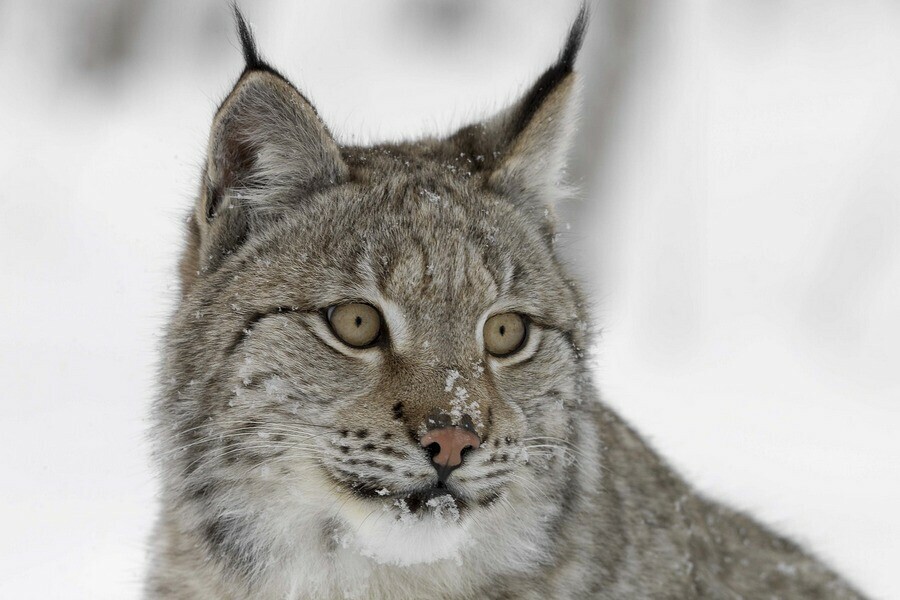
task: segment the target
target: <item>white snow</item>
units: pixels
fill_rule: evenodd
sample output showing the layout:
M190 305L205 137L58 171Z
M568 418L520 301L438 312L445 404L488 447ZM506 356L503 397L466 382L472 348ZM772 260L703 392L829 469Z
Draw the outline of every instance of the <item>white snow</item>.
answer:
M483 375L485 368L483 359L479 359L473 363L472 368L472 377L477 380Z
M244 386L249 386L252 382L252 376L255 371L255 366L251 357L247 356L243 361L238 369L237 373Z
M446 522L455 523L459 521L460 517L459 509L454 498L449 493L441 496L437 496L428 500L425 505L432 509L435 519L441 522Z
M431 190L426 189L422 189L421 194L426 200L432 203L439 203L441 200L441 196Z
M277 376L271 376L263 382L265 394L280 400L284 400L286 397L288 386L282 378Z
M452 391L453 395L450 401L450 406L449 415L453 424L458 425L464 415L468 415L471 419L474 426L479 432L483 427L483 420L480 405L477 399L473 399L469 402L470 394L467 388L459 384L454 383L461 377L458 371L454 369L450 369L445 384L445 391Z
M404 524L409 524L417 522L418 518L415 514L411 512L405 499L400 498L393 501L393 506L399 509L399 521Z
M446 375L444 391L449 392L453 390L456 380L460 378L461 375L459 371L451 368L447 370L447 375Z

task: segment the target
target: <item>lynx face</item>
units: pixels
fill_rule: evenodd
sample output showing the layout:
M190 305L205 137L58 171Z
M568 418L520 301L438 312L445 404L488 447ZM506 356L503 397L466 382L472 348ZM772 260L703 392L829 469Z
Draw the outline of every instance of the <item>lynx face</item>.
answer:
M476 527L515 531L551 525L571 462L571 404L576 401L582 335L578 294L556 262L546 204L560 194L558 182L568 136L572 67L584 21L578 20L562 57L520 102L488 122L464 129L448 139L368 148L338 147L304 96L259 58L245 25L240 23L248 66L215 117L206 172L182 268L184 296L167 342L166 389L158 409L170 489L188 522L227 568L253 572L265 561L288 554L292 545L315 543L290 532L315 530L325 548L345 548L381 562L410 564L460 556ZM532 514L543 519L523 527L519 520Z

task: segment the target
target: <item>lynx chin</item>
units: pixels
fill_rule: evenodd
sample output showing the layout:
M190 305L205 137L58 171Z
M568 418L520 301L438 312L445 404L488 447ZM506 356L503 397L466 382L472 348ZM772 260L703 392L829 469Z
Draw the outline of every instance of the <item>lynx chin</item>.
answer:
M147 599L385 599L862 598L860 594L804 549L744 516L697 493L598 398L583 357L592 315L554 248L553 204L571 191L561 181L575 122L576 60L588 17L582 8L557 59L516 103L491 118L448 136L366 147L343 146L335 140L307 97L261 58L247 24L235 11L246 66L213 118L206 160L180 266L181 297L164 341L160 396L154 407L154 434L162 482L161 508L151 540L152 556L144 592Z

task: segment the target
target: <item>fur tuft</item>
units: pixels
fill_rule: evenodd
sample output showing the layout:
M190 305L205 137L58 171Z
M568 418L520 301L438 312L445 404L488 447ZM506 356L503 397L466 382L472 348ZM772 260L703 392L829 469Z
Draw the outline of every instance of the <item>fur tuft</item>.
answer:
M574 71L574 65L579 51L582 45L589 18L589 12L586 2L584 2L569 31L566 42L556 62L541 75L523 100L514 130L520 131L524 129L552 91L569 75Z
M232 6L242 48L243 56L245 61L246 69L251 70L256 70L266 66L259 55L257 46L252 33L236 2Z
M245 63L244 73L255 71L263 71L273 73L282 79L287 80L283 75L261 58L252 30L240 10L236 2L233 2L232 7L239 38Z
M569 31L566 44L560 55L557 65L561 65L568 69L567 72L572 72L574 63L581 48L586 30L590 17L587 3L583 2L578 14Z

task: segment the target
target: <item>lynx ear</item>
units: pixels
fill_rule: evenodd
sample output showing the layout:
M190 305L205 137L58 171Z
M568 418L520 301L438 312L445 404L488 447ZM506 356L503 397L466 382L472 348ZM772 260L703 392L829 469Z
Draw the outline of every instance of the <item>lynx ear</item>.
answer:
M525 207L542 211L563 194L560 185L574 131L574 106L576 79L573 68L577 54L581 46L588 18L586 5L584 3L571 28L565 45L556 63L546 70L520 100L504 111L485 122L464 128L451 137L450 141L462 152L475 157L487 173L486 181L489 187L514 199Z
M254 224L271 217L281 206L297 200L297 194L342 182L347 172L338 146L312 105L290 82L261 59L246 22L235 7L235 14L246 65L239 79L218 110L213 122L209 143L204 186L196 217L202 237L217 237L216 243L225 251L231 250Z

